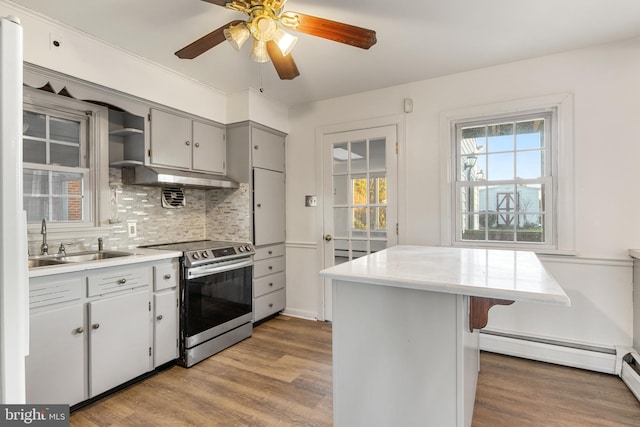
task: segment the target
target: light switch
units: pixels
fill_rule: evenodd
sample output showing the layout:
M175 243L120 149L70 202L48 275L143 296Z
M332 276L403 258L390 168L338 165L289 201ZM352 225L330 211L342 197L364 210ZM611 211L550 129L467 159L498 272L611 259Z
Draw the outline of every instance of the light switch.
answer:
M316 207L317 205L317 196L313 195L306 195L305 198L305 207Z

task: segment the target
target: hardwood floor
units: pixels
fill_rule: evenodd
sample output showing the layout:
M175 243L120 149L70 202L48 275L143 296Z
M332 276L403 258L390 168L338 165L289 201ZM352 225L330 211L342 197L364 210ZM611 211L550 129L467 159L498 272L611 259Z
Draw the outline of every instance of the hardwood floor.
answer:
M331 324L280 316L255 327L252 337L188 369L175 366L115 394L74 412L71 417L71 426L325 426L332 426ZM482 353L473 427L568 426L640 426L640 404L618 377L487 353Z

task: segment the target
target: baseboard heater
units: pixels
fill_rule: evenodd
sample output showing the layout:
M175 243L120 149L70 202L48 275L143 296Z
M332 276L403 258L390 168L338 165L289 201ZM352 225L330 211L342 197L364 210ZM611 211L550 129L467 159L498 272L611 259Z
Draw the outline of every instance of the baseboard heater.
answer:
M627 353L623 358L621 374L620 375L622 379L638 400L640 401L640 365L636 357L638 356L631 353Z

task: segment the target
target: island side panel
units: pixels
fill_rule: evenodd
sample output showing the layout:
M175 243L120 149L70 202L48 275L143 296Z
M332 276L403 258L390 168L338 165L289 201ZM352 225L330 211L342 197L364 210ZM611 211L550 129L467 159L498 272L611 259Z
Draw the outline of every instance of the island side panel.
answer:
M467 378L469 371L477 377L477 334L466 334L468 312L466 298L459 295L333 280L333 361L334 383L334 426L341 427L402 425L407 426L463 426L472 417L473 406L463 404L470 394L475 392L475 378ZM470 393L458 389L468 387L471 382L474 388ZM474 335L476 345L473 357Z
M459 347L462 351L458 352L458 368L462 375L459 375L457 384L458 396L458 426L470 427L472 423L478 375L480 368L479 341L479 332L477 329L471 332L469 326L470 320L469 311L469 307L471 303L471 297L466 295L457 295L458 309L457 311L459 332Z

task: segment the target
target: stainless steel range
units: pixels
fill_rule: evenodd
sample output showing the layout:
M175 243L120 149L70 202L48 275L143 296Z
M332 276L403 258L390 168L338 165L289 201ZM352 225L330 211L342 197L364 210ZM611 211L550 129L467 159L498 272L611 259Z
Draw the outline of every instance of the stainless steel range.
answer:
M203 240L197 241L145 246L150 248L182 251L180 291L180 356L179 361L182 366L189 367L230 346L252 335L252 276L254 248L251 243Z

